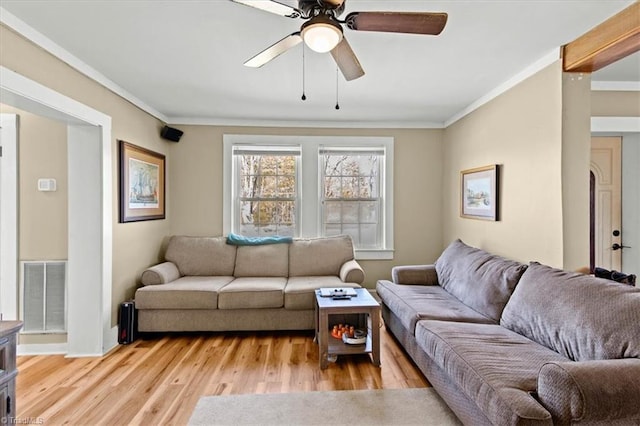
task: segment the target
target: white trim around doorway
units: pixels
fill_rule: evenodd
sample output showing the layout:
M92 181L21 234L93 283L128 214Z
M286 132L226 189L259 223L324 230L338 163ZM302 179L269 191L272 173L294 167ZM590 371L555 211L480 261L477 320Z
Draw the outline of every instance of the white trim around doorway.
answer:
M67 124L69 132L69 188L80 193L69 197L69 288L67 357L102 356L117 344L117 327L111 326L112 258L112 200L113 196L111 118L103 113L57 92L11 70L0 66L0 96L5 104L39 115L58 120Z

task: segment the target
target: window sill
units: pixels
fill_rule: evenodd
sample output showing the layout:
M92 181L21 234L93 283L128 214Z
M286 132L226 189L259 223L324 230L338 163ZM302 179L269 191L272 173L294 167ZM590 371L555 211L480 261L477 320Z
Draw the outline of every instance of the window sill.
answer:
M394 256L394 249L375 249L371 250L361 249L355 249L355 260L393 260Z

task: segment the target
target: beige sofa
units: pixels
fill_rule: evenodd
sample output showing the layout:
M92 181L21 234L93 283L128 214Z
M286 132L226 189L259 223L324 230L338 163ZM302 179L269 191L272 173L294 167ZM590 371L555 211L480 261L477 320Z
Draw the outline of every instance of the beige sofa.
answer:
M354 250L351 237L345 236L311 239L295 239L290 243L239 246L227 244L226 237L200 237L172 236L165 254L166 261L145 270L141 277L142 287L136 290L135 302L138 313L138 330L142 332L175 331L279 330L301 330L314 328L314 290L323 287L359 287L364 280L364 271L354 259Z

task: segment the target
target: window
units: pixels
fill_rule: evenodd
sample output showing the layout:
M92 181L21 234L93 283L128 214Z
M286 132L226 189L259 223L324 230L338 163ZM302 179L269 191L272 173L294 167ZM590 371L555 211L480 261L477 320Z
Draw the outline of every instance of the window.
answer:
M265 236L270 235L295 236L299 235L297 215L299 201L297 185L298 179L299 149L295 147L245 146L234 146L233 151L235 162L236 178L235 193L234 223L233 230L240 234L248 236Z
M382 248L382 233L380 215L381 199L380 192L381 164L384 160L384 150L365 147L359 149L351 147L341 148L321 148L320 153L321 165L320 169L322 186L321 203L322 235L329 236L343 234L351 235L356 246L361 249L377 249Z
M248 236L277 235L300 237L312 237L350 234L354 241L357 259L393 259L393 137L321 137L297 136L224 135L224 195L223 228L225 233L233 232Z

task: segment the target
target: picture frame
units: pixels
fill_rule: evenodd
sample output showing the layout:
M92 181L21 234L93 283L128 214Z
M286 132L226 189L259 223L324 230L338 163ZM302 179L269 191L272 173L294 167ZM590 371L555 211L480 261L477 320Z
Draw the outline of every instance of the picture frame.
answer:
M460 213L461 217L475 219L494 221L499 221L499 165L495 164L461 171L461 191L460 195L461 201Z
M119 139L119 223L165 219L165 156L161 154Z

